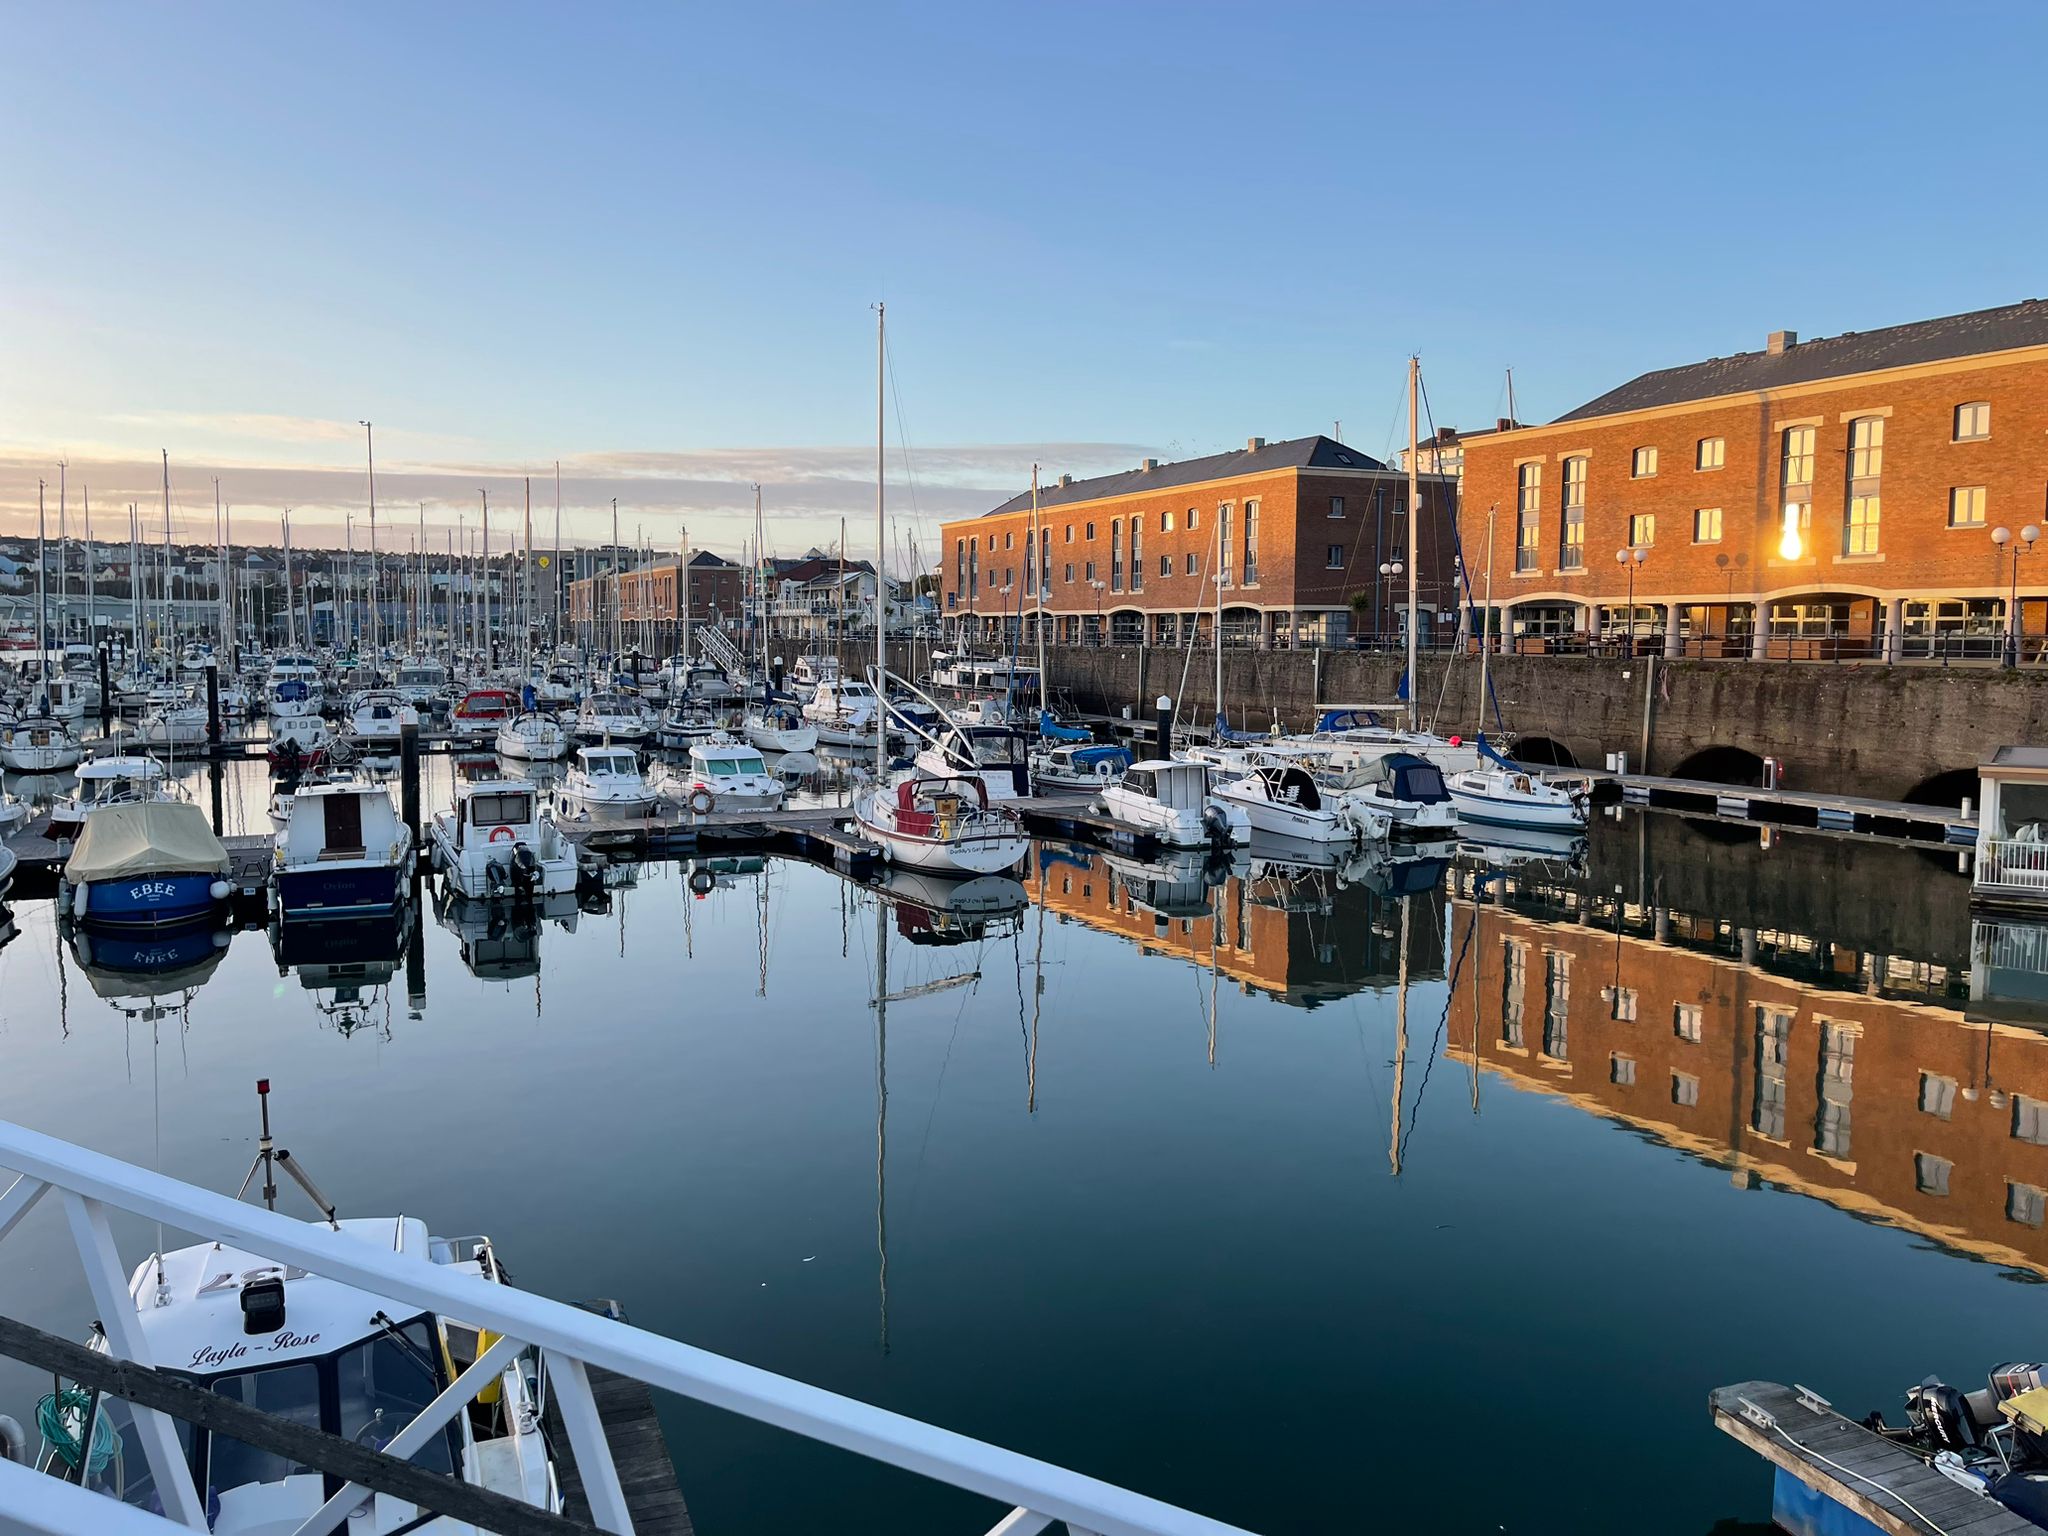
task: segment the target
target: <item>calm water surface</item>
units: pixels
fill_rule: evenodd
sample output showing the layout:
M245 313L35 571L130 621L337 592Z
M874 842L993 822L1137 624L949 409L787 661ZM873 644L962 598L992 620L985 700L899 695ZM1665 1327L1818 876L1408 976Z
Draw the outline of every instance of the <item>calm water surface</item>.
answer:
M2048 1054L2032 1029L1987 1026L1967 1002L1974 944L1960 880L1935 858L1826 840L1721 843L1670 817L1603 823L1582 859L1330 871L1255 864L1207 888L1075 850L1041 847L1009 905L962 915L796 863L634 866L534 928L424 902L413 927L301 965L251 930L149 985L81 965L42 902L20 902L0 962L0 1115L231 1193L254 1155L253 1078L269 1075L281 1137L347 1213L417 1213L439 1232L490 1232L520 1284L560 1298L618 1297L640 1325L1123 1483L1257 1530L1690 1531L1768 1516L1767 1471L1708 1424L1708 1389L1752 1375L1807 1382L1857 1414L1933 1370L1964 1379L2033 1348L2048 1184ZM687 1404L664 1409L691 1510L704 1531L978 1529L979 1503ZM42 1209L0 1254L0 1311L73 1336L91 1320L59 1213ZM261 826L266 785L255 774L223 784L223 824ZM24 1418L42 1384L4 1368L0 1406ZM446 796L449 764L434 762L428 797Z

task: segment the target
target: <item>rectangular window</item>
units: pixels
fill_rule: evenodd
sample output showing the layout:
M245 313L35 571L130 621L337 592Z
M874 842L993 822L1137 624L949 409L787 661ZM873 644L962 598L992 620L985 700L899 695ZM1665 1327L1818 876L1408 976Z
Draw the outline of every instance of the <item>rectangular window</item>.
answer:
M1955 409L1953 439L1959 442L1986 439L1990 434L1990 407L1988 402L1972 402L1957 405Z
M1923 1194L1945 1198L1950 1192L1950 1180L1953 1166L1951 1161L1928 1153L1915 1153L1916 1189Z
M1569 1060L1569 1017L1571 956L1563 951L1546 950L1545 1006L1543 1054L1559 1061Z
M1340 519L1345 516L1345 499L1341 496L1334 496L1330 499L1329 518Z
M1340 570L1344 568L1344 546L1340 544L1326 545L1326 569L1335 570Z
M1958 1086L1954 1078L1923 1071L1919 1075L1919 1087L1918 1106L1921 1112L1946 1120L1951 1119Z
M1700 1043L1703 1038L1703 1009L1697 1004L1675 1004L1674 1009L1673 1033L1676 1038L1691 1043Z
M1818 1100L1814 1126L1814 1149L1825 1155L1845 1159L1851 1156L1851 1112L1853 1096L1854 1054L1859 1028L1823 1020L1820 1064L1816 1079Z
M1123 585L1122 523L1120 519L1110 523L1110 572L1109 587L1111 591L1122 592Z
M1541 464L1529 463L1518 466L1516 571L1530 572L1539 569L1541 505Z
M1751 1129L1771 1139L1784 1139L1787 1092L1786 1068L1791 1016L1781 1011L1759 1007L1756 1011L1755 1074L1751 1121Z
M1228 586L1232 584L1233 551L1231 505L1226 503L1218 507L1219 529L1219 558L1218 577L1221 585Z
M1096 579L1096 563L1092 561L1085 562L1085 579L1092 584Z
M1260 504L1255 498L1244 503L1243 516L1243 543L1242 578L1245 585L1249 586L1258 584L1258 527Z
M2015 1094L2011 1102L2011 1136L2015 1139L2038 1145L2048 1144L2048 1101Z
M2048 1214L2048 1193L2037 1187L2007 1180L2006 1216L2009 1221L2034 1227L2043 1226L2044 1214Z
M1071 544L1074 540L1074 530L1073 525L1066 525L1064 532L1064 543Z
M1175 524L1175 514L1169 510L1161 513L1161 532L1174 532Z
M1199 561L1197 553L1190 551L1185 554L1184 563L1185 574L1191 576L1197 575L1199 571Z
M1706 437L1698 440L1696 447L1696 469L1701 470L1714 470L1722 468L1725 462L1725 439L1718 437Z
M1982 527L1985 521L1986 493L1984 486L1952 487L1949 494L1948 526L1953 527Z
M1611 990L1610 999L1611 1018L1616 1021L1625 1022L1634 1022L1637 1018L1637 994L1635 989L1616 987Z
M1199 508L1191 507L1187 510L1186 519L1186 526L1189 531L1199 530Z
M1648 547L1655 543L1655 513L1637 513L1630 516L1629 527L1629 540L1631 547Z
M1671 1075L1671 1102L1675 1105L1683 1107L1695 1107L1699 1101L1699 1078L1695 1075L1674 1071Z
M1091 542L1095 540L1096 536L1096 526L1094 522L1090 521L1085 524L1085 536L1086 540Z
M1632 459L1632 477L1639 478L1655 476L1658 471L1658 449L1652 445L1635 448Z
M1063 574L1063 580L1067 583L1072 583L1074 579L1074 565L1070 562L1064 563Z
M1693 518L1693 539L1695 543L1705 544L1720 543L1722 536L1722 509L1718 507L1696 509Z
M1583 569L1584 564L1586 499L1588 475L1588 459L1574 456L1563 461L1563 490L1562 533L1560 549L1560 569L1569 570Z
M1633 1086L1636 1082L1636 1062L1633 1057L1619 1052L1610 1054L1610 1083L1622 1086Z
M1844 528L1843 553L1849 555L1865 555L1879 553L1880 496L1875 493L1865 495L1852 495L1849 501Z
M1525 1013L1527 944L1508 939L1503 945L1502 1043L1510 1048L1521 1049L1525 1047Z
M1788 502L1810 501L1814 469L1815 431L1810 425L1786 428L1782 435L1781 470L1781 484Z
M1013 549L1013 532L1007 530L1003 535L1003 548L1007 551Z
M1142 590L1144 581L1142 541L1142 520L1134 516L1130 521L1130 589L1134 592Z
M1851 460L1850 474L1852 481L1875 478L1881 475L1885 421L1884 417L1862 417L1851 422L1849 443Z

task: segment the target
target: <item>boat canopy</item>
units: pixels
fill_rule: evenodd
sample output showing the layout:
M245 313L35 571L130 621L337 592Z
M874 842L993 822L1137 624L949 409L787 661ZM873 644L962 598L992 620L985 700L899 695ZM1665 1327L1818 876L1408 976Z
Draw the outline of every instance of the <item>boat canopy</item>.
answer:
M159 874L210 872L224 876L230 869L229 857L198 805L176 801L142 801L110 804L92 812L65 867L65 877L75 885Z
M1296 764L1276 764L1261 765L1256 771L1266 786L1269 800L1276 804L1288 804L1305 811L1322 810L1322 794L1313 776Z
M1093 732L1085 728L1065 725L1059 722L1049 710L1040 710L1039 715L1039 730L1042 737L1048 740L1063 742L1087 743L1093 741Z
M1123 782L1126 787L1151 796L1168 809L1201 811L1207 802L1207 766L1201 762L1158 759L1135 763L1125 770Z
M1438 803L1448 799L1449 795L1440 770L1434 763L1409 753L1394 752L1383 755L1365 769L1360 779L1364 783L1384 783L1391 794L1400 799L1426 804Z

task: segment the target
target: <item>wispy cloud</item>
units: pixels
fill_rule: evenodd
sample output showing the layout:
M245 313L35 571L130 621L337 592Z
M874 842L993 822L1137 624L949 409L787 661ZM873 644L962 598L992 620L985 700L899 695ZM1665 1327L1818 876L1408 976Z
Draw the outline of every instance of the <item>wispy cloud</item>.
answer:
M244 441L295 443L353 441L360 437L363 429L359 423L281 415L253 413L205 413L156 411L109 415L105 420L113 426L161 429L159 435L171 433L193 434Z

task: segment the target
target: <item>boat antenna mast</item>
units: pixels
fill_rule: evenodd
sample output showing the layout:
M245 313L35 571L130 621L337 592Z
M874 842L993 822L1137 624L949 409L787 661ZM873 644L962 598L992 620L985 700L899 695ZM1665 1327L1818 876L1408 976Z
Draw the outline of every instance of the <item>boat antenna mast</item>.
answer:
M275 1181L275 1168L282 1168L305 1193L333 1230L339 1230L335 1207L314 1184L287 1149L274 1149L268 1105L269 1078L259 1078L256 1083L259 1104L261 1128L257 1155L237 1194L237 1201L243 1198L259 1170L264 1174L262 1197L267 1210L275 1211L278 1190Z

